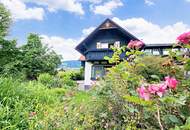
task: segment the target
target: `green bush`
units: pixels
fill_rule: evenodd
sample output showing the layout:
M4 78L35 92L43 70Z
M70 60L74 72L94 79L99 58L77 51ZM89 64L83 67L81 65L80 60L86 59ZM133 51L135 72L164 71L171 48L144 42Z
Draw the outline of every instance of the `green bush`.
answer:
M84 68L79 69L81 70L76 70L72 71L71 75L71 79L76 80L84 80Z
M54 81L54 77L51 75L47 73L43 73L45 74L40 74L38 77L38 81L46 86L51 87L52 87L52 85Z
M76 86L76 82L71 79L71 73L70 71L66 72L62 71L64 72L58 72L57 75L54 76L47 73L41 74L39 75L38 80L41 83L46 86L50 88L75 88Z
M68 86L74 87L75 85L76 87L76 82L73 80L72 80L71 76L72 78L72 72L70 71L60 71L60 73L59 71L57 75L56 75L62 83Z
M146 80L151 81L160 80L158 79L162 80L165 76L170 75L174 75L183 76L183 72L180 67L173 63L168 57L152 56L141 56L143 57L138 57L138 59L136 59L136 63L139 64L137 63L141 64L139 66L138 64L135 68L136 73L143 76ZM167 68L171 66L174 68L169 69Z

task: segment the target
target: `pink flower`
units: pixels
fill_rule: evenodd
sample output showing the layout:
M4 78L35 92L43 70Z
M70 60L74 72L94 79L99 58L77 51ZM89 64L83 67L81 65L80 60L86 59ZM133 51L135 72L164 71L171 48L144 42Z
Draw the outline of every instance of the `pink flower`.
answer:
M128 44L128 46L127 47L131 49L141 49L139 48L143 47L144 43L141 41L135 40L131 40Z
M139 49L145 44L141 41L137 41L136 44L136 48Z
M137 88L137 93L138 91L139 96L145 100L150 100L150 94L147 89L143 86L139 87L141 88Z
M150 86L149 84L148 90L151 94L155 94L159 89L159 87L155 84L151 84Z
M165 82L168 87L172 89L176 89L178 82L175 78L172 78L168 76L169 77L165 77Z
M186 44L190 44L190 32L186 32L177 37L177 41L180 43Z
M160 97L161 97L165 94L167 87L167 85L165 84L151 84L150 86L149 84L148 91L152 94L156 94Z
M166 93L167 89L167 85L163 83L164 84L158 84L158 88L159 88L157 92L155 93L160 97L161 97Z

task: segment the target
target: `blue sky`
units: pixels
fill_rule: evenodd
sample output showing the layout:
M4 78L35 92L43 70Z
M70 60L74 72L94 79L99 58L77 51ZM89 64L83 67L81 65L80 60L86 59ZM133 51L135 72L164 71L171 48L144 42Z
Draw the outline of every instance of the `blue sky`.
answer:
M74 49L75 46L92 31L97 26L107 18L112 19L130 32L138 37L147 43L158 43L175 42L176 36L185 31L190 31L190 13L188 13L190 6L190 0L0 0L11 12L14 20L10 31L9 38L16 38L20 44L25 43L27 35L32 32L41 35L43 43L51 47L58 53L62 55L65 60L77 59L80 55Z

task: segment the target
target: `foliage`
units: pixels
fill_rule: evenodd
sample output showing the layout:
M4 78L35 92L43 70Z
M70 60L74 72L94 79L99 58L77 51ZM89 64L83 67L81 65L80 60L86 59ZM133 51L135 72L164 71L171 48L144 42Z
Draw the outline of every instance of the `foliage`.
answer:
M189 62L187 57L177 51L170 51L170 55L166 58L162 57L144 56L137 50L131 50L126 53L128 58L114 67L110 69L109 73L106 77L104 84L108 87L101 90L105 90L101 93L108 93L108 98L108 99L115 100L119 97L122 99L125 99L125 103L121 100L116 102L122 103L126 108L127 113L128 117L125 125L127 129L162 129L173 129L171 128L180 129L190 129L188 122L190 109L189 105L190 101L190 97L189 80L184 74L188 70ZM172 85L177 83L175 77L179 81L177 86L172 86L170 87L175 90L167 90L167 92L163 89L163 93L156 93L159 95L151 96L151 99L144 97L149 95L139 95L149 101L143 101L143 99L140 99L136 91L138 86L143 86L138 90L139 94L143 93L148 94L144 86L150 86L156 88L163 87L165 86L162 81L166 75L167 77L167 83L171 83ZM113 62L114 58L105 58L112 62ZM117 96L113 97L114 93L109 93L111 91L117 94ZM183 47L188 48L188 46L186 45ZM119 61L117 58L115 61ZM121 127L116 129L121 129ZM147 84L153 84L151 85Z
M22 49L23 55L23 67L24 71L26 74L27 78L31 79L35 79L40 73L49 73L53 74L60 63L61 63L60 58L53 50L49 50L49 48L43 46L42 44L39 36L35 34L30 34L28 37L28 41L26 45L22 46L21 51Z
M50 88L75 88L76 86L76 82L71 79L71 74L73 73L67 72L61 72L63 71L59 72L55 75L51 75L48 73L40 74L38 78L38 81L46 86L48 86Z
M0 38L0 47L1 45L0 52L0 74L7 75L11 75L9 74L16 75L23 70L22 69L21 53L17 47L16 46L16 42L15 40L11 41L5 40L2 38Z
M36 79L39 74L44 73L48 73L52 74L55 73L56 69L61 62L60 59L61 57L58 55L52 50L51 50L45 46L42 45L41 41L39 36L35 34L30 34L28 38L28 42L27 44L20 47L17 47L16 41L15 40L11 41L0 39L0 44L2 48L0 48L0 59L1 57L0 66L0 74L2 74L8 76L16 76L20 75L27 78L28 79Z
M27 40L27 44L24 45L20 47L19 48L15 40L5 40L5 37L7 33L10 26L11 20L10 13L0 2L0 60L0 74L3 75L1 74L8 76L16 76L20 75L29 79L36 79L39 74L47 72L48 73L55 73L55 70L61 62L61 57L56 54L53 50L51 50L42 44L41 41L40 37L36 34L31 34L29 35Z
M71 73L71 79L74 80L84 80L84 68L80 68L80 70L73 70Z
M138 74L143 76L147 81L155 81L161 80L168 75L173 75L175 73L179 73L176 75L183 76L183 71L180 70L182 69L167 57L153 56L142 56L144 57L140 57L135 61L139 64L143 64L142 65L138 65L136 66L134 71ZM171 66L173 67L170 67Z
M56 119L54 114L55 110L59 108L60 109L61 100L66 92L65 89L57 89L51 90L41 84L38 83L34 81L22 83L19 81L14 79L8 78L0 78L0 129L8 129L12 130L19 129L29 129L33 130L38 129L56 129L56 125L53 123L56 123Z
M2 3L0 3L0 38L5 37L7 35L9 27L11 23L11 21L10 12L6 9Z
M72 87L72 86L76 86L75 80L74 82L72 79L72 72L68 71L60 71L57 75L57 76L62 82L62 83Z

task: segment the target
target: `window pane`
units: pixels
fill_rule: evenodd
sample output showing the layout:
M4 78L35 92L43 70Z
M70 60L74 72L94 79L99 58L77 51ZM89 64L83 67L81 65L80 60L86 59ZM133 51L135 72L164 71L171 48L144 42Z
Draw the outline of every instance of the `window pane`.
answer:
M100 49L101 47L101 43L99 42L97 42L97 49Z
M154 49L153 51L153 55L160 55L159 50L158 49Z
M110 44L106 43L102 43L101 46L102 49L110 47L108 45Z
M168 49L164 49L163 51L163 55L169 55L169 50Z

